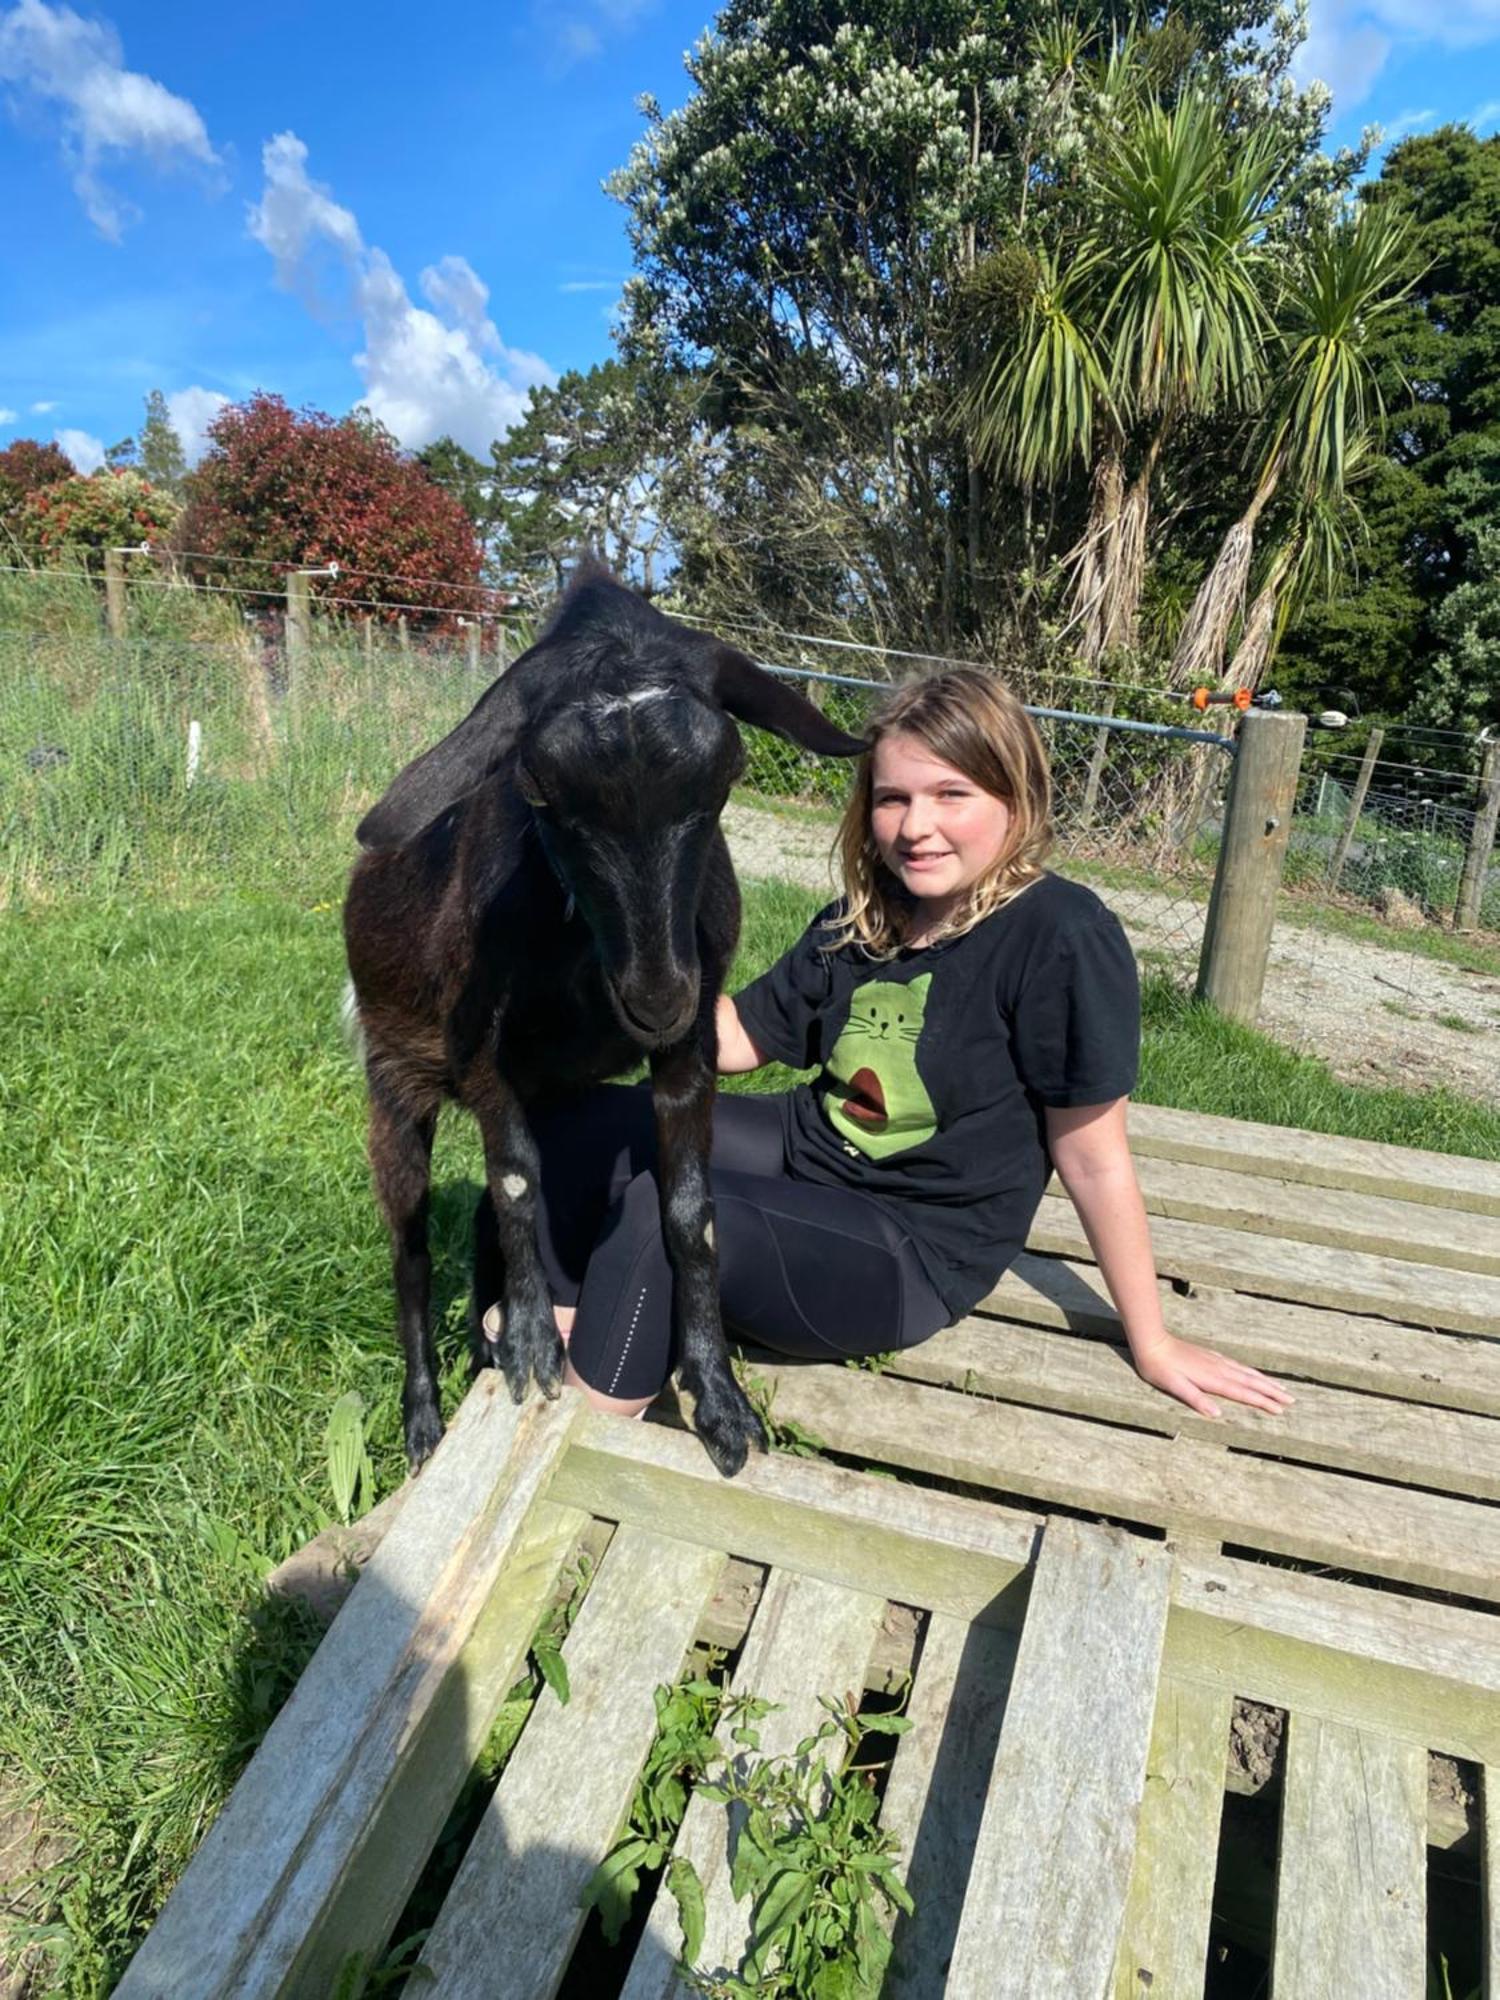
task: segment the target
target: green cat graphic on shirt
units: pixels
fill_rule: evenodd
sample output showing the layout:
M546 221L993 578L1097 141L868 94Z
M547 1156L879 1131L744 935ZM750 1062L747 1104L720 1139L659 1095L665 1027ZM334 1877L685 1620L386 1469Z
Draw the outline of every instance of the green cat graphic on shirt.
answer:
M932 974L925 973L904 984L873 980L852 991L848 1018L827 1062L823 1106L834 1129L869 1158L879 1160L907 1150L931 1138L937 1129L934 1108L918 1071L916 1056Z

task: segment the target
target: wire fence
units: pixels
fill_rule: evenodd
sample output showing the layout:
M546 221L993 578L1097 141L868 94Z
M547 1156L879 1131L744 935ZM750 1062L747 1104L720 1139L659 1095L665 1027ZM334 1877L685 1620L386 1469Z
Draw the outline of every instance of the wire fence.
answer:
M9 907L119 895L204 896L232 887L290 892L318 902L339 895L353 852L353 824L399 766L453 725L533 634L525 619L488 612L483 618L380 622L311 607L304 632L291 630L277 603L161 586L131 591L124 635L107 632L97 581L68 574L0 577L0 896ZM1158 689L1038 670L1019 691L1033 704L1053 759L1059 866L1097 885L1127 923L1142 953L1186 958L1200 943L1232 762L1221 740L1179 726L1191 716ZM1373 764L1334 742L1317 741L1304 763L1287 869L1288 894L1307 916L1336 904L1385 919L1395 936L1451 917L1480 802L1474 775L1385 758ZM759 874L831 840L849 769L749 730L747 775L735 810ZM859 730L890 684L940 662L931 655L749 628L730 635L850 729ZM1491 862L1480 881L1479 925L1500 930L1500 872Z
M314 623L308 645L289 649L280 627L255 619L212 639L0 629L0 842L4 903L13 908L81 898L162 894L188 899L235 888L287 891L317 902L339 894L352 857L354 823L403 763L451 727L531 637L523 626L496 623L425 638L335 621ZM1120 716L1110 726L1053 702L1038 718L1053 758L1060 866L1111 887L1112 898L1161 949L1189 950L1200 935L1229 758L1197 733ZM794 873L794 853L828 849L850 777L847 763L814 757L760 730L746 729L747 766L731 820L757 874ZM857 733L909 660L861 658L876 675L828 675L819 660L762 658L836 720Z

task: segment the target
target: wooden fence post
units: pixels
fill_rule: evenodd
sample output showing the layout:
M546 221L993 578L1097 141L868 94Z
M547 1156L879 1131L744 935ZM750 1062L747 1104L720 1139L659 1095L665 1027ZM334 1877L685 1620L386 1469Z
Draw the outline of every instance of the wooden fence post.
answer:
M1229 1017L1253 1027L1258 1014L1276 911L1276 902L1294 810L1306 725L1304 715L1250 710L1241 724L1199 967L1196 995Z
M127 601L123 550L106 549L104 559L105 592L107 624L110 636L115 639L124 639L127 628Z
M1370 733L1350 803L1347 819L1336 844L1328 875L1329 887L1337 892L1383 741L1384 727L1374 727Z
M1478 928L1485 883L1496 838L1497 822L1500 818L1500 740L1492 740L1486 748L1479 785L1474 822L1465 856L1453 919L1454 930L1469 930Z
M467 672L471 687L477 685L480 677L481 655L481 629L478 617L473 617L466 622L465 636Z
M311 603L310 578L305 572L289 571L286 578L286 616L285 629L288 694L293 695L307 668L311 637Z

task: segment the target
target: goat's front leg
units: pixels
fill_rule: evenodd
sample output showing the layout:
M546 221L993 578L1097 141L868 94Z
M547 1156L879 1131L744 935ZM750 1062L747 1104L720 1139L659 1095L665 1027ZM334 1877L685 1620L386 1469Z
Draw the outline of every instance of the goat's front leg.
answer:
M727 1478L742 1469L751 1443L765 1449L765 1430L732 1372L722 1324L709 1171L716 1072L697 1038L652 1056L651 1070L658 1145L658 1169L663 1239L674 1277L674 1326L678 1344L680 1380L695 1400L694 1426L714 1465Z
M550 1399L559 1394L565 1357L553 1314L551 1298L537 1248L536 1196L539 1174L539 1156L523 1107L513 1090L497 1074L488 1080L482 1101L475 1105L484 1143L487 1185L503 1275L500 1330L497 1337L487 1337L486 1346L504 1372L515 1402L523 1401L532 1377Z
M406 1359L402 1403L405 1450L410 1472L416 1473L436 1448L443 1434L436 1377L436 1361L429 1320L431 1260L427 1237L431 1154L437 1113L414 1113L397 1101L371 1073L369 1113L369 1154L377 1196L390 1230L399 1335Z

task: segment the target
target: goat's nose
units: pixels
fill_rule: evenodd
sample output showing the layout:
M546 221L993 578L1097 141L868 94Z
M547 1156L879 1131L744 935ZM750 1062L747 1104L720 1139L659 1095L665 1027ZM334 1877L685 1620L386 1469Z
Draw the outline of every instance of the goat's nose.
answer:
M663 993L657 990L646 993L617 988L616 995L621 1014L627 1027L647 1044L664 1045L681 1037L692 1024L697 1008L697 990L685 993L681 990Z

